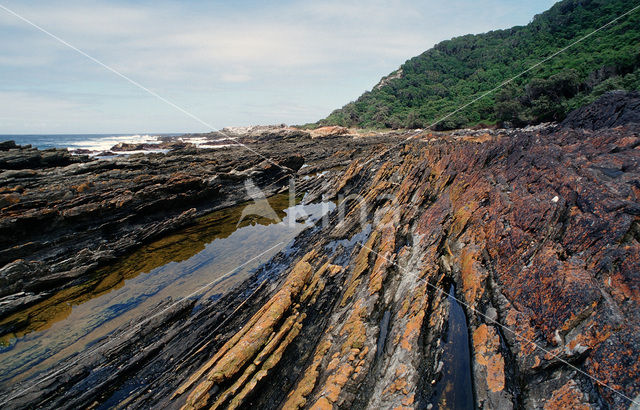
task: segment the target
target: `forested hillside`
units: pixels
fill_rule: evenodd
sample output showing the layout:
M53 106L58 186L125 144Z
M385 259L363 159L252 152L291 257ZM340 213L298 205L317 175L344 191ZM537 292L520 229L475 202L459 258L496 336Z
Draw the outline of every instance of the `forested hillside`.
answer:
M409 60L356 100L333 112L317 124L385 128L425 128L435 123L436 130L497 123L518 126L563 119L569 111L592 101L610 89L640 90L640 8L510 83L506 86L442 121L443 117L572 43L639 5L636 0L565 0L556 4L549 10L534 17L530 24L478 35L467 35L442 42L420 55Z

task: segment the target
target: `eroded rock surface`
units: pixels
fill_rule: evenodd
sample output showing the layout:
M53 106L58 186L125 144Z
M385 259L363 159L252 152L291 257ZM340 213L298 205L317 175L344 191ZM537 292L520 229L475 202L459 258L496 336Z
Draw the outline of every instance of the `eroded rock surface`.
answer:
M238 146L212 150L190 148L171 151L167 154L150 154L91 161L87 158L72 156L65 150L38 150L5 142L0 149L0 158L5 154L15 159L0 162L0 318L50 296L55 291L83 281L98 268L154 239L192 223L200 216L217 209L250 199L244 182L250 180L268 196L287 187L291 176L320 172L348 164L354 155L383 143L384 139L371 140L368 144L355 143L349 138L335 147L314 142L308 136L297 140L281 140L278 148L266 141L256 143L249 149ZM56 161L43 163L52 154L58 155ZM300 179L302 186L320 182ZM5 326L2 331L11 331Z
M4 141L0 143L0 170L16 170L14 174L21 174L17 170L32 169L37 169L64 166L76 163L89 161L87 157L73 156L65 149L57 149L53 148L44 150L39 150L30 146L22 146L16 145L14 141Z
M411 139L375 140L345 137L328 138L334 151L302 151L308 166L297 171L310 199L322 197L338 199L339 206L324 223L302 232L290 249L277 255L244 284L192 313L192 301L184 301L135 331L123 328L117 342L27 389L8 392L13 406L76 407L92 403L137 408L425 408L431 401L444 366L442 355L450 306L447 295L452 284L467 317L475 406L479 408L627 408L640 391L640 125L594 130L564 128L464 136L417 133ZM315 172L348 163L347 168L324 175Z
M600 130L596 132L562 130L544 135L529 133L481 140L410 142L381 155L353 163L324 193L332 196L357 193L366 199L367 226L360 226L359 214L366 202L344 200L346 219L326 227L314 237L274 298L278 299L293 278L302 286L266 334L246 342L244 350L232 351L247 335L265 331L257 320L275 300L271 298L212 359L217 365L206 364L175 391L169 403L190 408L251 405L262 407L307 408L378 408L413 407L427 404L442 367L438 365L449 306L446 301L447 284L454 283L466 311L470 330L476 407L485 408L627 407L640 391L638 298L640 281L636 264L640 251L638 239L638 167L640 139L637 128ZM391 314L383 340L379 340L385 311ZM361 231L353 242L345 241ZM299 276L301 263L306 275Z
M568 115L566 119L562 122L562 126L569 128L579 128L593 130L604 128L611 128L632 123L636 123L640 124L640 92L614 91L606 94L593 103L574 111Z

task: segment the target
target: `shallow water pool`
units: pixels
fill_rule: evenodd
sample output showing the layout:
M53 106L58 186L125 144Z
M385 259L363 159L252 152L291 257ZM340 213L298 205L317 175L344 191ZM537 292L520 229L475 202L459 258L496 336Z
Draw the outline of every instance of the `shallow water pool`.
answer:
M15 383L28 379L38 373L52 369L66 357L86 351L117 329L147 317L155 311L160 303L188 297L200 300L204 298L216 298L247 278L254 270L288 245L297 235L335 207L331 201L303 206L282 193L269 199L267 204L248 203L214 212L200 219L197 224L149 244L113 264L96 272L88 282L58 292L43 302L5 318L0 325L13 324L13 332L0 335L0 390L6 390ZM262 212L270 207L274 212Z

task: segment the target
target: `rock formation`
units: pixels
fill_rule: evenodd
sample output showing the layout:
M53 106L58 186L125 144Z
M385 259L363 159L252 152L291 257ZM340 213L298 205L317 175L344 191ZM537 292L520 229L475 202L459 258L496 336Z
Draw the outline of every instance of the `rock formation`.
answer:
M166 154L141 154L105 160L94 160L70 155L66 150L38 150L4 142L0 157L0 299L0 317L50 296L51 292L83 281L91 272L149 241L193 223L198 216L248 199L243 182L250 177L266 194L272 194L289 184L289 178L307 161L307 172L316 172L348 163L355 150L340 150L351 145L361 150L363 145L348 141L341 147L326 146L318 151L308 135L290 144L284 142L273 148L266 142L254 146L254 152L240 147L213 150L179 149Z
M640 92L613 91L602 96L598 101L574 111L568 115L561 125L567 128L580 128L594 130L605 128L611 128L632 123L640 123Z
M562 127L471 136L418 134L374 139L342 137L312 140L283 139L271 146L288 153L298 143L310 179L300 180L311 201L322 196L339 201L327 223L303 231L288 252L280 253L239 287L191 313L192 301L184 301L146 325L120 331L124 336L90 356L66 365L63 372L43 380L27 391L6 392L14 406L76 407L107 402L129 407L200 408L419 408L446 406L449 393L436 397L447 363L443 356L452 305L450 288L466 314L471 357L454 357L469 364L476 408L627 408L640 394L640 125L616 123L616 127ZM263 163L252 164L228 158L207 169L202 154L173 154L164 157L135 157L118 166L119 173L137 170L141 178L159 178L134 192L151 191L151 199L172 193L174 214L198 203L199 195L231 195L222 185L209 192L211 173L246 176L249 169L267 186L284 176ZM6 225L16 218L48 217L48 208L34 201L15 212L20 199L2 210ZM25 186L20 193L54 184L54 176L31 175L4 187ZM172 179L160 167L187 159L198 170ZM136 194L126 185L108 201L136 204ZM55 210L62 213L97 201L75 202L70 196ZM339 163L350 163L346 169L321 177L310 173ZM71 177L91 164L66 167L63 175ZM19 260L3 268L3 279L15 266L31 263ZM28 241L12 251L30 255ZM41 209L34 217L27 209ZM127 205L130 213L141 208Z

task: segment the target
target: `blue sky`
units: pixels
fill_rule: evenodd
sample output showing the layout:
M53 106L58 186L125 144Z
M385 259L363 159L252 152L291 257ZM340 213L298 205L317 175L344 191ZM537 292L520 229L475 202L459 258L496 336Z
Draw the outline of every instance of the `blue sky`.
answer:
M318 120L373 87L381 77L394 70L406 60L453 36L527 24L533 16L549 8L554 0L513 0L387 1L367 0L291 1L260 2L247 0L227 1L76 1L0 0L0 4L28 19L217 128L225 126L280 123L297 124ZM145 92L8 13L0 8L0 134L49 133L91 133L196 132L209 131L208 127Z

